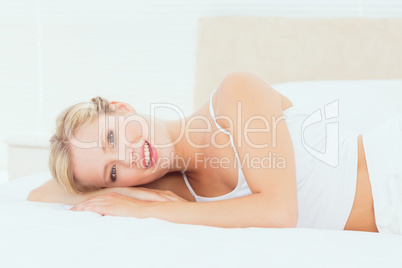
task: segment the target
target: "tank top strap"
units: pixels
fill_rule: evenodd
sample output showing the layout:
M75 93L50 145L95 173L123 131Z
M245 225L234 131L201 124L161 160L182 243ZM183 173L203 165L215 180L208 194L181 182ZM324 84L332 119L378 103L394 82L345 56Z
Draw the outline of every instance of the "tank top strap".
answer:
M228 135L230 135L230 132L224 129L217 123L215 118L216 118L214 110L212 104L213 95L214 95L217 89L217 87L212 93L210 97L210 101L209 108L211 117L213 120L218 129L222 132Z
M212 104L213 95L214 95L217 89L215 89L212 93L210 97L210 106L209 104L211 118L212 118L215 124L220 131L228 135L229 135L231 142L233 148L240 168L240 162L233 138L230 132L224 129L217 123L215 118L216 118L214 110Z
M194 191L189 182L188 181L185 171L180 172L182 173L185 183L190 192L197 201L198 196Z

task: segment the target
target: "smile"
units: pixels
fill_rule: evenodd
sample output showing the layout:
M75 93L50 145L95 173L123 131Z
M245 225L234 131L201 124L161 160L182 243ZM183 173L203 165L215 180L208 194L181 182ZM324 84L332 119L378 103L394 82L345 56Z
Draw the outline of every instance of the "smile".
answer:
M144 146L145 163L146 168L148 168L150 163L150 159L151 159L150 157L151 153L149 147L149 145L147 141L145 141Z
M152 145L152 144L147 141L145 141L143 146L142 147L142 163L143 165L146 169L152 166L153 166L156 161L157 155L156 150Z

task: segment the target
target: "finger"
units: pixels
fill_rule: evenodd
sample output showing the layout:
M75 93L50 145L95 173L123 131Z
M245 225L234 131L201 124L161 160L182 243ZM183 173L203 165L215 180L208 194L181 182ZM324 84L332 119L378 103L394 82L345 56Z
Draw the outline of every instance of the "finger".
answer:
M179 201L189 201L179 196L176 196L178 202Z
M142 189L141 187L135 187L135 190L133 189L126 194L124 195L138 200L149 201L171 201L165 197L161 196L159 192L152 190L152 191L146 188Z
M84 207L95 204L101 204L105 203L106 200L105 197L98 197L98 196L95 198L92 197L88 199L77 204L71 208L69 209L75 211L79 210Z
M174 201L174 198L173 197L168 195L164 193L160 193L156 194L158 195L158 200L154 200L157 201Z
M164 195L170 196L172 201L187 201L187 200L176 194L172 192L168 191L164 193L166 194Z
M170 201L170 199L165 196L164 197L161 193L151 192L144 192L139 199L145 201Z
M159 193L153 191L149 191L149 188L148 191L145 191L137 192L134 194L126 194L128 195L122 194L118 194L110 193L103 196L105 197L100 196L98 197L105 198L111 198L111 196L113 196L112 198L126 198L144 201L169 201L171 200L167 198Z
M171 191L165 191L164 194L169 196L172 197L173 202L174 201L184 201L186 200L182 198L182 197L175 193Z
M78 209L77 211L81 211L94 212L99 214L103 216L108 215L110 215L110 213L107 206L100 204L92 204L90 205L84 206Z
M102 209L110 205L109 204L108 202L102 202L96 201L98 202L90 202L83 204L77 205L69 210L78 211L90 211L94 212L99 213L103 211Z
M111 194L109 193L105 194L104 194L93 196L89 198L78 203L77 205L84 204L88 202L99 200L105 200L105 198L106 198Z
M114 192L110 192L110 193L103 194L95 196L93 196L90 198L78 204L89 202L100 201L102 201L109 200L130 198L130 196L128 196Z
M158 193L166 198L167 198L171 201L186 201L186 200L179 196L175 193L171 191L167 190L151 190L154 191L158 192Z
M164 194L163 195L163 196L171 201L181 201L184 200L180 197L174 195Z
M154 193L148 198L143 200L150 201L157 201L166 202L171 200L168 197L164 196L161 194Z

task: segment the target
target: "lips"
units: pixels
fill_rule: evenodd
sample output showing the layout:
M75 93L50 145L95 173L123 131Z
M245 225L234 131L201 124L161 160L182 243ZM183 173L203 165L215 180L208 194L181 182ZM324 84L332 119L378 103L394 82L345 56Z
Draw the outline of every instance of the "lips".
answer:
M156 162L157 156L157 152L153 145L149 142L148 141L144 141L141 152L142 156L142 164L146 169L152 167ZM146 147L148 147L149 157L149 163L147 167L146 163Z
M149 143L146 141L144 141L144 143L142 147L142 163L145 168L148 168L150 164L151 154L151 150L149 150Z

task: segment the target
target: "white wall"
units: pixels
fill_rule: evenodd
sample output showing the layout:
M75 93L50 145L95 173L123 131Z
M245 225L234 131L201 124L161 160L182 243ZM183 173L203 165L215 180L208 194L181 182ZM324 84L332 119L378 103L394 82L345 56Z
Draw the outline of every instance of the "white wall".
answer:
M88 101L91 97L99 95L112 99L126 101L132 104L139 112L149 113L149 103L154 102L169 102L182 108L184 114L189 115L192 110L192 95L196 39L197 18L204 16L235 15L256 16L327 16L356 17L360 16L379 17L402 17L402 0L375 0L371 1L355 0L322 1L282 0L191 0L111 0L0 0L0 92L3 100L0 106L0 140L10 136L35 132L52 132L55 116L67 106L79 102ZM2 143L0 147L0 169L7 169L6 145ZM174 113L165 110L156 114L162 117L174 119Z

